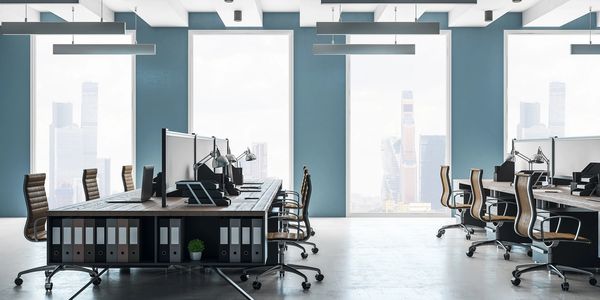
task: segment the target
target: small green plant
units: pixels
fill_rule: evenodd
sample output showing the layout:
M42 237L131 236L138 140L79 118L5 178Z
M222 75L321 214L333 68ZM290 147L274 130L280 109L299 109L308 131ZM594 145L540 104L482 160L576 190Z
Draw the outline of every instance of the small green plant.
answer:
M203 252L205 248L205 245L203 241L199 239L194 239L188 242L188 249L190 253L199 252Z

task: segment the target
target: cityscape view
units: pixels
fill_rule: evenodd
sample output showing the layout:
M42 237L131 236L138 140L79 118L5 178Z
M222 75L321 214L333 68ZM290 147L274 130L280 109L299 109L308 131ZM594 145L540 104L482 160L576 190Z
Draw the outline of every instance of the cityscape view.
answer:
M566 93L566 84L563 82L550 82L548 85L548 91L547 112L548 110L547 126L541 119L541 108L542 104L539 102L527 102L521 101L519 104L519 122L517 125L517 130L516 139L522 139L543 138L555 136L561 137L565 137L565 115Z

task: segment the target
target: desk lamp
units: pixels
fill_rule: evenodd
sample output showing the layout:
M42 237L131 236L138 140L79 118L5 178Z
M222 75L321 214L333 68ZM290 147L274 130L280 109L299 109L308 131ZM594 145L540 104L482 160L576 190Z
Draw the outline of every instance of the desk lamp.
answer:
M243 153L236 158L235 157L235 162L239 162L239 160L243 158L244 156L246 161L253 161L257 159L256 155L251 152L249 148L248 147Z
M510 154L506 160L507 161L512 160L514 161L516 157L518 157L522 159L528 163L528 168L530 172L532 169L532 165L534 161L520 152L516 150L513 148Z
M194 176L196 181L197 179L197 172L199 168L212 158L213 158L212 167L215 168L222 168L228 166L230 163L226 156L221 155L220 151L217 147L216 150L212 151L203 158L194 164Z
M226 139L227 145L227 152L226 157L230 163L235 163L237 162L237 158L231 153L231 151L229 143L229 139Z
M550 187L551 185L552 187L552 178L550 175L550 162L546 155L542 151L541 147L538 147L538 150L533 159L531 163L539 164L543 164L545 163L547 167L547 181Z

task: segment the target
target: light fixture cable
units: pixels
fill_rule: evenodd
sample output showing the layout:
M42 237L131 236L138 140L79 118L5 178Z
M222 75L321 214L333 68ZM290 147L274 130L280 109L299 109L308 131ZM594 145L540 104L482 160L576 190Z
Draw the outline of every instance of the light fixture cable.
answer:
M76 21L75 20L74 15L75 9L73 5L72 8L72 22ZM74 34L72 34L72 44L74 44Z
M397 22L397 6L395 6L394 9L394 22ZM394 44L397 45L397 34L395 34L394 37Z

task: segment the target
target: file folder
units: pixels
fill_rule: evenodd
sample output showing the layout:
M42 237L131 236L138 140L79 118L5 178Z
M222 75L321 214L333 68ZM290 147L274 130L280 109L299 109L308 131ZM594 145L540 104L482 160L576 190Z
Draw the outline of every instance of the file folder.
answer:
M158 262L164 262L168 263L170 258L169 253L170 249L169 248L169 219L159 219L159 233Z
M241 219L241 263L248 263L252 262L252 250L251 237L252 219Z
M180 219L169 219L170 225L170 249L169 262L181 262L182 255L181 254L181 246L182 242L181 238L182 234L181 230L182 220Z
M62 262L69 263L73 262L73 249L72 238L73 220L69 218L62 219L62 228L63 232L62 237L63 242L62 247Z
M112 263L117 262L117 250L118 252L117 243L117 219L106 219L106 226L107 229L106 234L106 263Z
M51 235L52 233L51 242L51 247L50 251L51 255L51 262L58 262L58 263L62 262L62 241L61 237L62 225L62 220L58 218L53 218L51 222Z
M118 232L117 236L118 244L117 251L118 249L117 262L122 263L128 263L128 256L129 252L128 245L128 219L117 219L117 224Z
M106 262L106 219L95 219L96 240L95 247L95 263L102 263Z
M229 262L229 219L225 218L221 218L219 221L219 244L218 253L219 251L218 258L219 262Z
M84 222L85 229L84 232L84 262L89 263L95 263L95 237L94 233L95 229L95 219L85 219Z
M241 262L241 258L240 251L241 253L240 238L240 231L241 223L240 219L230 219L230 230L229 259L229 263L237 263Z
M263 243L264 236L264 232L263 228L264 220L262 219L252 219L252 263L264 263L264 257L263 255L265 247Z
M139 236L140 229L139 225L140 219L129 219L129 251L128 262L134 263L139 262L140 258L139 247L139 240L140 234Z
M80 263L84 263L84 233L83 235L84 227L84 219L73 219L73 262Z

